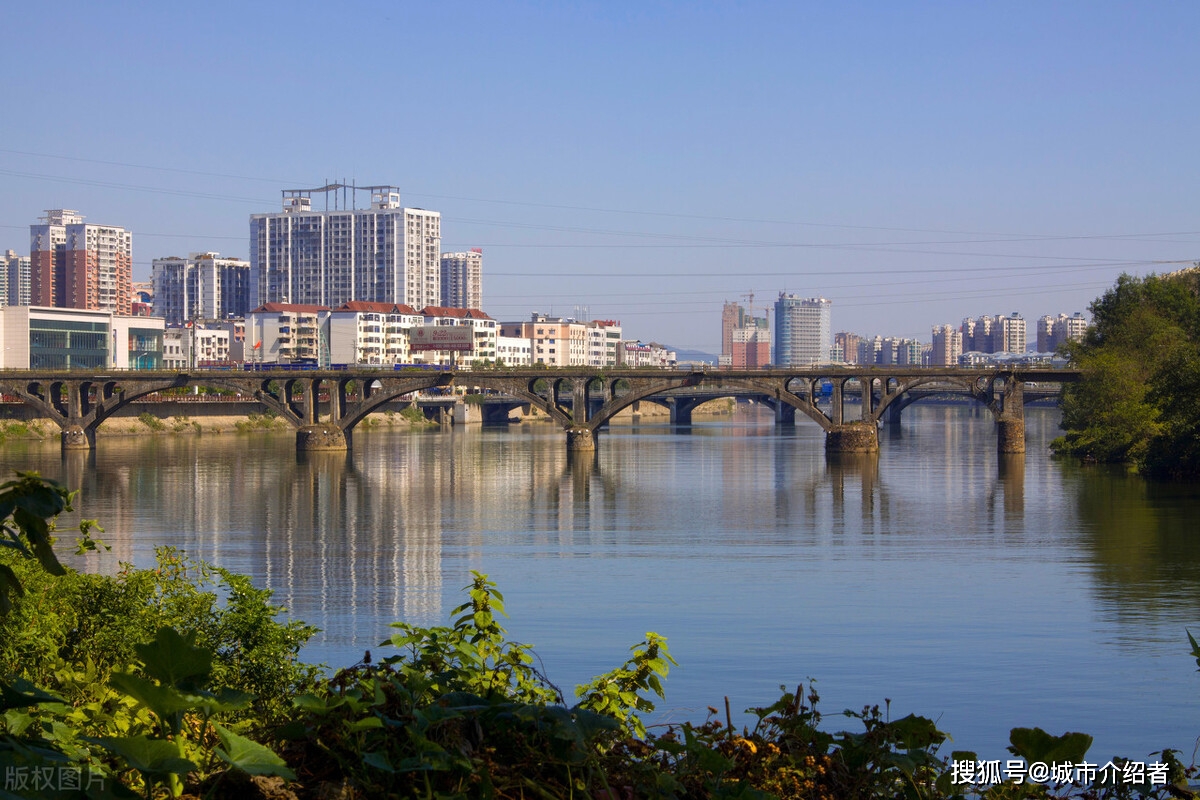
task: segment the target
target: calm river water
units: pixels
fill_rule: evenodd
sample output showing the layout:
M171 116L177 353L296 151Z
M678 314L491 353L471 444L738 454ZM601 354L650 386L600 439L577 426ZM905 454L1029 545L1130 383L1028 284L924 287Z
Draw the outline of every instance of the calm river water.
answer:
M1057 433L1057 411L1029 408L1027 456L1000 459L990 418L966 406L917 406L906 410L902 426L882 430L879 458L826 460L821 432L807 420L786 431L747 411L677 431L665 425L616 426L603 435L595 464L569 461L562 431L538 425L417 432L359 430L349 455L297 455L291 433L101 439L94 458L61 455L57 443L4 445L0 467L38 470L80 489L82 515L101 520L114 553L90 559L89 568L112 570L118 559L149 565L156 545L169 545L253 577L297 616L323 628L304 655L332 666L348 666L389 635L389 621L443 624L474 569L488 573L506 595L511 636L535 645L548 675L565 689L619 664L647 630L660 632L681 666L669 676L656 721L700 720L728 694L734 710L773 702L781 685L816 678L828 729L854 726L837 712L891 699L892 714L924 713L983 759L1004 759L1008 728L1022 725L1093 733L1092 761L1119 754L1138 759L1167 746L1191 753L1200 730L1200 683L1184 630L1200 633L1200 544L1196 487L1156 487L1124 474L1050 459L1044 446Z

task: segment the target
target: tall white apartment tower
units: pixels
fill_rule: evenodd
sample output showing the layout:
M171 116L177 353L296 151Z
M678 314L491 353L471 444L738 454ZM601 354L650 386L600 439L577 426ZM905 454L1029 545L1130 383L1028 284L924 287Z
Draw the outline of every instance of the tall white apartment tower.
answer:
M31 305L31 259L27 256L19 256L15 251L8 249L0 264L0 277L0 296L3 296L3 305Z
M441 284L442 306L471 309L482 309L482 249L473 247L469 252L441 253Z
M775 304L775 331L773 364L781 366L803 366L829 361L832 342L831 301L824 298L800 298L791 294L781 293Z
M401 207L399 188L390 186L359 187L345 184L331 184L312 190L283 190L283 208L280 213L251 215L252 308L270 302L335 307L347 302L358 301L406 304L418 309L428 305L441 305L440 234L440 212ZM354 207L359 192L370 193L370 208L360 209ZM313 210L313 194L324 194L324 210Z
M234 258L223 258L216 252L191 253L187 259L176 257L154 259L152 263L152 277L155 316L163 317L168 324L177 325L196 320L214 321L234 317L243 317L256 306L250 305L250 263Z

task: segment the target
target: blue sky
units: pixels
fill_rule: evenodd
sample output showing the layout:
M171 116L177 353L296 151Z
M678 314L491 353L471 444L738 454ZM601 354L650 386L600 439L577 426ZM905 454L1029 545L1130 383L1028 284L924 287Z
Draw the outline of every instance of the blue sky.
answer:
M0 248L28 252L28 228L46 208L74 208L94 222L122 225L135 232L135 279L148 277L152 258L208 249L248 257L248 214L277 210L281 189L316 186L333 179L400 186L404 203L443 212L443 249L485 249L484 309L499 319L525 319L532 311L620 319L631 336L717 352L721 303L753 292L759 308L784 291L832 299L834 330L928 339L931 325L1017 310L1030 320L1049 313L1081 311L1120 274L1168 271L1200 257L1196 194L1200 84L1194 53L1200 10L1196 3L533 3L62 3L51 13L31 2L0 11L5 132L0 139Z

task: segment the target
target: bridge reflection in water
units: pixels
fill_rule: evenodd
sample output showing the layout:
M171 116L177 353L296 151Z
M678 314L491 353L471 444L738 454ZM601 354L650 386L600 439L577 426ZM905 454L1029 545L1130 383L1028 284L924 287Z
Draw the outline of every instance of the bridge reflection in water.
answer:
M952 368L816 367L758 370L504 369L439 372L422 370L387 372L373 370L139 372L89 375L71 372L0 371L0 392L17 397L60 426L63 449L94 449L96 429L104 420L137 399L168 390L197 386L228 391L262 404L297 429L297 448L303 451L347 450L356 425L385 404L420 392L466 390L473 394L463 401L462 415L506 419L510 410L519 404L537 407L565 430L568 451L595 451L599 431L619 412L643 401L667 404L675 424L690 424L692 411L701 403L719 397L755 397L773 409L778 423L794 423L798 411L825 430L827 452L866 453L878 451L878 426L883 421L897 421L904 407L930 394L956 394L970 398L988 409L996 420L999 453L1024 453L1024 403L1057 393L1061 384L1079 379L1077 370L1029 368L961 369Z

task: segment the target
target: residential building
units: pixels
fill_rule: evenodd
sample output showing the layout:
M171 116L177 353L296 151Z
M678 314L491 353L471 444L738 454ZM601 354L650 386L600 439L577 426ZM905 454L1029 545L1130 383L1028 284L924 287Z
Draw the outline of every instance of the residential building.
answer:
M392 303L418 308L441 304L440 212L401 207L399 189L390 186L356 187L339 184L308 190L283 190L283 210L279 213L250 215L252 283L251 305L276 303L332 307L353 301ZM347 199L369 191L372 203L368 209L346 208ZM313 211L312 195L323 192L327 210ZM327 209L332 195L335 209Z
M875 365L883 363L883 337L877 335L870 338L858 338L858 350L856 363L866 366Z
M182 371L226 365L234 361L231 352L231 337L230 330L224 326L210 327L200 324L189 324L169 327L165 330L163 344L163 365L165 369Z
M132 234L122 227L83 223L83 217L72 209L47 210L41 224L30 225L30 300L38 306L108 311L120 315L130 315L132 296Z
M824 298L801 298L791 294L781 293L775 304L774 364L781 366L800 366L828 362L832 341L831 312L831 301Z
M462 353L454 360L450 351L429 351L423 354L426 358L422 359L422 363L429 363L470 365L475 362L492 363L497 357L496 342L499 331L497 322L484 312L478 309L455 308L443 306L427 306L422 311L424 325L443 326L464 326L473 328L473 349L468 353Z
M526 337L514 337L498 335L496 341L496 363L512 367L532 366L531 353L532 347L530 339Z
M998 353L1025 353L1027 338L1027 329L1026 322L1016 311L1010 315L982 316L974 320L968 318L963 320L961 327L963 352Z
M736 302L725 302L722 312L722 350L718 362L720 366L741 369L764 367L771 362L771 335L767 316L754 317L752 305L749 311Z
M570 327L572 322L563 318L553 318L545 314L533 313L529 321L519 322L504 322L500 324L499 335L511 338L525 338L530 342L531 356L531 365L543 364L550 367L561 367L577 365L571 363L571 340Z
M842 355L840 360L846 363L853 364L858 364L859 345L861 341L861 337L857 334L849 332L840 332L834 335L834 341L835 349L840 348Z
M934 326L932 330L932 347L930 360L931 366L957 366L959 357L963 352L963 332L952 325L947 324L939 326Z
M585 365L592 367L607 367L616 366L619 362L619 349L622 333L621 321L613 320L594 320L585 324L585 333L587 343Z
M414 362L409 349L409 332L413 327L425 325L424 315L406 305L351 300L330 312L328 320L329 364L390 365Z
M322 330L328 320L330 309L323 306L307 304L266 303L251 311L246 318L246 336L253 340L246 357L246 362L263 363L280 363L311 362L315 364L329 364L327 332Z
M995 344L993 352L1001 352L1021 354L1027 350L1027 327L1026 322L1019 313L1014 312L1008 316L998 315L994 329L993 340Z
M668 349L662 344L652 342L645 344L639 341L622 341L621 351L622 357L621 366L632 368L652 367L657 368L671 368L676 366L677 356L675 352Z
M0 266L3 270L0 274L0 306L7 305L31 305L30 289L31 259L27 256L20 256L14 250L8 249Z
M482 308L482 248L472 248L469 252L442 253L440 260L441 285L440 289L441 297L440 304L444 306L477 309Z
M235 258L223 258L216 252L191 253L188 258L171 257L154 259L152 263L152 293L155 315L164 318L169 325L180 325L189 321L205 320L214 321L234 317L244 317L251 308L251 264L247 261Z
M0 368L45 370L162 369L164 324L162 319L118 316L106 311L30 306L8 306L0 310Z
M567 318L555 318L545 314L533 313L528 321L499 323L498 336L513 339L524 339L529 343L530 365L543 364L550 367L585 366L603 367L621 364L621 323L616 320L594 320L586 323Z
M1059 346L1067 341L1082 341L1088 326L1087 320L1081 312L1076 312L1072 315L1060 314L1056 316L1047 315L1040 318L1037 324L1037 352L1054 352Z

